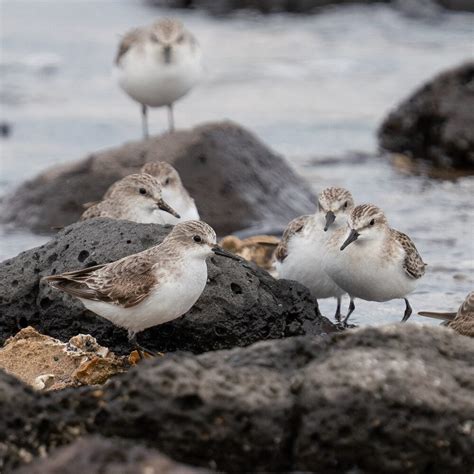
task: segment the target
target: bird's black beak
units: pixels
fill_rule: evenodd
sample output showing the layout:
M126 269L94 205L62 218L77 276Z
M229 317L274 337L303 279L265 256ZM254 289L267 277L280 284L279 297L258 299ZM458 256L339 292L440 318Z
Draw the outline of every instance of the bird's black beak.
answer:
M171 55L172 49L170 45L167 45L163 47L163 54L165 63L167 63L167 64L171 62Z
M240 262L241 260L241 258L237 256L232 253L227 251L220 247L216 246L211 249L216 255L217 255L233 259Z
M331 224L335 221L336 217L334 213L332 211L328 211L326 214L326 221L324 229L324 231L327 231Z
M355 241L356 241L360 234L355 230L353 229L351 229L351 231L348 237L342 245L340 249L341 251L345 249L349 244Z
M180 215L170 206L162 199L157 200L157 204L158 208L173 215L174 216L179 219L180 217Z

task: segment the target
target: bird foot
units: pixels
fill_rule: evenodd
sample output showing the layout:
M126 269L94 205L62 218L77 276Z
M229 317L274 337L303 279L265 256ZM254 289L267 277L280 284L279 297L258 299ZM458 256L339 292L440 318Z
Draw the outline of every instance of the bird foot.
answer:
M339 330L343 330L357 328L358 326L354 324L341 321L337 322L336 321L336 326Z

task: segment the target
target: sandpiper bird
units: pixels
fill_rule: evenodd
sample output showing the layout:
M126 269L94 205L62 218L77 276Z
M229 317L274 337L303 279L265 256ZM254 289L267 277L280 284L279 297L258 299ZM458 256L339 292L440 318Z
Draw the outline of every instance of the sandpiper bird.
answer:
M129 339L138 349L145 351L136 343L136 334L146 329L175 319L187 312L195 303L203 291L207 281L207 272L206 257L215 254L239 260L236 256L216 246L216 234L209 225L201 221L187 221L176 225L162 243L139 253L128 256L114 262L56 275L48 276L44 278L50 285L79 299L86 308L119 326L128 330Z
M402 321L406 321L412 313L412 309L406 296L414 290L419 279L424 275L426 266L410 238L406 235L389 227L387 220L382 210L372 204L363 204L355 207L350 214L348 220L348 228L339 229L333 235L328 243L328 254L326 260L326 270L335 283L350 295L351 300L348 314L343 322L345 326L351 314L355 309L354 298L359 298L369 301L381 302L403 297L406 307Z
M120 86L130 97L141 104L144 138L148 137L147 107L156 107L167 106L168 110L169 130L174 130L173 103L186 94L200 79L202 67L201 62L201 50L194 36L184 28L181 22L174 19L164 18L150 25L135 29L127 33L120 43L118 52L115 60L118 80Z
M164 200L168 203L178 212L181 217L179 219L165 212L159 211L165 223L174 224L179 221L194 220L198 220L200 217L194 201L185 188L178 173L174 167L165 162L149 162L142 167L141 172L149 174L157 178L162 188L162 193Z
M453 329L463 335L474 337L474 291L471 291L459 308L457 312L440 312L422 311L418 313L419 315L444 320L443 324Z
M128 220L141 223L156 223L163 224L165 223L160 213L156 212L159 209L171 214L179 219L179 214L163 200L162 195L161 186L157 178L147 174L142 173L129 175L113 184L107 191L103 200L88 207L81 217L81 220L97 217L106 217L116 219Z
M338 322L341 318L341 298L345 292L327 275L324 266L327 241L339 227L346 225L347 218L354 205L353 197L350 192L345 189L336 187L330 187L323 190L318 197L318 208L315 214L299 217L290 222L284 233L281 241L276 251L276 267L280 278L298 281L308 288L316 299L334 297L338 300L335 317Z

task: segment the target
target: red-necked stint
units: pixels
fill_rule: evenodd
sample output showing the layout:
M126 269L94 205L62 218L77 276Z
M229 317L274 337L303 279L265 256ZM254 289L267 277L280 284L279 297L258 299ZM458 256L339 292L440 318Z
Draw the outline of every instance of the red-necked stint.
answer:
M142 173L129 175L113 184L107 191L104 197L100 202L94 203L82 214L81 220L84 220L96 217L106 217L114 219L121 219L141 223L152 223L165 224L162 214L156 211L161 210L174 216L179 219L179 214L162 198L162 189L158 179L148 174Z
M141 104L144 138L148 137L147 107L159 107L166 106L168 110L169 130L174 130L173 103L184 96L199 80L202 73L201 50L194 36L177 20L168 18L163 18L148 26L137 28L127 33L121 40L115 62L118 82L122 89L133 99Z
M336 320L340 322L341 314L341 299L345 291L338 286L327 274L325 268L326 243L337 230L345 226L350 212L354 206L353 198L350 192L343 188L335 187L330 187L323 190L318 197L318 208L315 214L298 217L289 224L276 251L276 268L280 278L298 281L309 289L312 295L317 299L333 297L337 298Z
M412 309L406 296L414 290L420 278L424 275L426 266L410 238L406 235L390 227L382 210L374 205L370 204L363 204L355 207L349 215L347 227L337 230L330 239L327 247L328 251L325 269L337 285L350 295L351 300L350 309L344 321L344 325L355 308L354 298L360 298L369 301L383 302L402 297L407 305L402 321L406 321L412 313Z
M149 174L157 178L162 188L162 193L164 200L172 206L180 215L180 219L166 212L159 211L165 223L174 224L181 221L196 220L200 219L200 217L195 202L191 197L185 188L178 173L174 167L165 162L149 162L142 167L141 172Z
M136 334L148 328L176 319L188 311L197 301L204 289L207 281L207 272L206 257L215 254L239 260L236 256L216 246L216 234L209 225L201 221L188 221L176 225L162 243L139 253L131 255L114 262L56 275L48 276L44 278L50 285L79 299L86 308L116 325L128 330L129 338L139 349L144 350L136 343Z

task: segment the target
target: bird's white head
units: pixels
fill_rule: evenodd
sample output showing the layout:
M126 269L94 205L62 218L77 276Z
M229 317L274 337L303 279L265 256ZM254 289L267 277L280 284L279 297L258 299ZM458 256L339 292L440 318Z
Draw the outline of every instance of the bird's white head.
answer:
M344 250L348 245L357 240L371 240L383 238L384 232L388 227L388 223L384 212L379 208L371 204L363 204L355 207L350 214L348 220L349 235L342 245L340 250Z
M182 186L182 182L180 177L177 171L173 166L166 162L160 161L158 162L149 162L144 165L141 170L142 173L146 173L153 176L157 178L162 188L163 192L167 190L171 190L180 189Z
M197 46L196 40L190 32L186 30L181 22L175 19L169 18L163 18L152 24L150 31L150 38L160 49L164 64L170 64L176 62L177 59L193 51Z
M177 245L185 249L187 256L204 259L213 254L216 254L237 260L241 260L231 253L217 246L216 235L215 231L206 222L194 220L176 224L170 234L166 238L164 242L173 245Z
M126 200L128 204L145 209L153 210L160 209L173 215L179 219L179 214L169 205L163 200L162 193L162 189L159 180L155 177L145 173L133 174L127 176L113 184L108 190L105 195L106 199L113 200Z
M354 206L354 201L350 192L344 188L336 187L329 187L322 190L318 197L318 212L324 214L325 222L324 230L327 231L332 226L333 226L336 219L338 224L342 224L346 222Z

